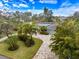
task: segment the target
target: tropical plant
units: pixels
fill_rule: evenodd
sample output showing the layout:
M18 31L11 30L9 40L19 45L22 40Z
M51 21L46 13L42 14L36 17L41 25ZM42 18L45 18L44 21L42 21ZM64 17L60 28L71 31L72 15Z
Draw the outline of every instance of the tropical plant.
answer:
M49 33L47 31L47 26L40 26L39 30L40 34L48 35Z
M47 31L47 26L40 26L40 31Z
M31 36L31 40L32 39L32 35L37 33L37 29L35 25L36 24L32 24L26 23L27 24L22 24L19 29L18 32L18 33L22 35L23 34L25 34Z
M35 24L26 24L28 23L21 25L18 31L18 35L20 39L24 41L26 45L28 45L27 42L30 43L30 46L34 44L31 44L31 42L35 43L34 42L32 39L32 35L37 33L36 29L37 31Z
M50 46L52 48L51 51L54 51L58 56L59 54L59 59L78 59L79 57L79 52L78 54L79 50L79 42L78 44L79 38L78 40L79 36L79 32L78 23L76 23L76 20L68 20L64 21L62 24L62 22L58 25L57 26L56 31L55 29L56 33L52 36L51 40L53 41Z
M7 22L5 22L1 24L1 30L9 39L9 35L13 33L12 32L13 26Z
M9 37L7 41L6 41L8 45L9 45L8 50L13 51L17 50L19 47L17 44L17 39L16 41L17 37L11 37L13 36Z

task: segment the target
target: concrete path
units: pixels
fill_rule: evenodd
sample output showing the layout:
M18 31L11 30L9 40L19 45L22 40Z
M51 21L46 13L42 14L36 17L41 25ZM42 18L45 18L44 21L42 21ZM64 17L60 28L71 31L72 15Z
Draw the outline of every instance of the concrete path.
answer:
M50 50L49 46L51 42L50 41L51 35L42 35L36 34L38 35L34 37L41 39L43 42L42 46L41 46L36 54L33 59L58 59L58 57L52 52Z
M9 37L6 36L2 38L0 38L0 42L1 42L7 39ZM8 36L11 36L18 35L16 33L14 34Z
M0 59L10 59L10 58L3 56L0 55Z

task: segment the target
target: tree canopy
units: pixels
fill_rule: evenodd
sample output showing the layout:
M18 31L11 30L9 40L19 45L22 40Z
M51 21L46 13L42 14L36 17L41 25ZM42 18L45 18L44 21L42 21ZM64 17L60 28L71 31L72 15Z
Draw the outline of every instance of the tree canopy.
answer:
M78 37L79 39L79 29L78 25L79 25L76 20L65 20L65 21L58 24L56 30L55 29L56 32L52 37L51 39L52 41L51 45L50 45L52 49L50 50L54 51L58 56L59 54L59 59L78 59L79 57L79 42L78 44L79 40Z

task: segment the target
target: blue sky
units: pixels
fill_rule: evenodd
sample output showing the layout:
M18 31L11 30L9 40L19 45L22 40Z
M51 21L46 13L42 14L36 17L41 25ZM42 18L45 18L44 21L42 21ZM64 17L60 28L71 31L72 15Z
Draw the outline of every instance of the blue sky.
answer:
M34 13L39 13L43 12L44 7L47 7L48 9L52 9L53 13L53 15L55 15L60 16L58 15L63 16L67 16L72 15L75 11L79 11L79 0L0 0L0 10L7 9L9 11L14 11L18 10L23 12L28 11L32 11Z

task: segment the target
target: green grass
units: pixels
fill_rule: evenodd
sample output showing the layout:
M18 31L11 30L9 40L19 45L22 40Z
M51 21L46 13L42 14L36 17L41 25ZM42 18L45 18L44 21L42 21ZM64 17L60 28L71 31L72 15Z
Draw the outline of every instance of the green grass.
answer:
M8 49L8 45L4 42L0 43L0 54L11 58L14 59L32 59L34 55L35 55L42 43L42 41L38 39L34 38L32 39L35 41L35 45L31 47L26 47L23 42L19 41L18 40L19 49L18 49L15 51L9 51Z

